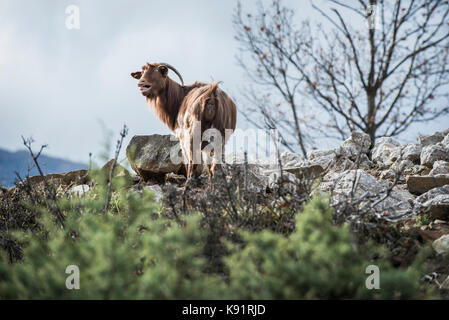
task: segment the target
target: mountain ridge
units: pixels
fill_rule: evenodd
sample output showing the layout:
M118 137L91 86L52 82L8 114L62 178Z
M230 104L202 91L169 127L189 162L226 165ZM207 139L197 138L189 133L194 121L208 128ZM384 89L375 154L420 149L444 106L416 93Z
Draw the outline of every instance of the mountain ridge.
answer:
M39 174L28 151L24 150L10 151L0 148L0 185L8 187L12 186L16 177L16 170L22 178L27 174L28 168L31 168L29 175L31 176ZM81 169L87 169L88 165L83 163L43 154L39 158L39 163L44 174L57 173L61 173Z

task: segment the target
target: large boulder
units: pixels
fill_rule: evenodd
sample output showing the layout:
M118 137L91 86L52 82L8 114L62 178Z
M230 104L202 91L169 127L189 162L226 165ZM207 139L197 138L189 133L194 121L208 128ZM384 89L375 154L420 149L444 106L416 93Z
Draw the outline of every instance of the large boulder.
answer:
M161 177L170 172L177 173L182 165L181 149L180 148L179 142L173 135L163 135L153 134L155 135L135 136L131 139L126 151L127 157L132 168L138 175L145 179ZM177 163L172 162L172 157L177 158Z

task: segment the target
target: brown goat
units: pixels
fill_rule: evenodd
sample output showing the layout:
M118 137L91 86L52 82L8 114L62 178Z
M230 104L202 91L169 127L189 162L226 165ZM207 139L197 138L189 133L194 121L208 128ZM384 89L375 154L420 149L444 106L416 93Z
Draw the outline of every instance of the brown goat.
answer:
M224 155L224 146L228 137L225 133L226 129L234 131L236 124L236 107L234 103L225 92L218 88L218 83L207 84L198 82L185 86L182 78L178 71L170 65L165 63L148 63L143 66L141 71L131 73L131 76L139 80L138 85L142 94L146 99L148 104L153 105L156 115L178 136L186 163L187 178L191 178L195 172L196 165L200 160L195 155L199 154L204 146L204 142L196 146L193 138L197 129L200 136L200 143L203 138L203 133L210 128L214 128L221 134L222 148L218 154ZM168 69L173 70L181 80L182 86L168 77ZM214 173L218 156L214 155L211 167L207 167L210 174ZM202 131L199 131L198 122ZM210 158L211 153L207 154Z

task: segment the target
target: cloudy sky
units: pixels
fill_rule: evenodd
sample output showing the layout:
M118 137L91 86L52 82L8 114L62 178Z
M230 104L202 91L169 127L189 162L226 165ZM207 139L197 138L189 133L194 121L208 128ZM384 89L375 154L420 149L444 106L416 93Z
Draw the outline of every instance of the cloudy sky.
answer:
M167 129L145 105L144 98L138 93L135 80L128 75L139 68L147 61L163 61L174 65L183 75L185 82L218 80L223 81L222 87L239 102L239 93L246 80L235 59L238 49L232 25L232 14L236 6L236 0L153 1L145 0L38 0L0 0L0 148L15 150L21 148L21 135L34 137L36 144L49 144L46 154L87 162L89 151L98 154L103 150L105 128L113 133L109 139L114 142L118 137L118 133L125 122L129 128L129 138L137 134L169 133ZM66 7L74 4L80 9L80 30L70 30L66 28ZM297 20L316 15L307 1L296 0L284 2L297 10ZM248 128L240 115L237 127ZM256 6L256 2L244 1L244 7ZM443 123L432 125L431 131L436 130L435 126L443 128Z

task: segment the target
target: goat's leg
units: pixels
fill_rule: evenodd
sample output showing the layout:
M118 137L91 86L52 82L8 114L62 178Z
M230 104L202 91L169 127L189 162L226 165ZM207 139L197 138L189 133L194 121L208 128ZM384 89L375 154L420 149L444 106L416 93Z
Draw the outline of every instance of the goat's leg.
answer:
M190 179L195 176L197 164L195 162L195 152L194 148L193 137L190 137L189 141L188 150L189 158L187 175L187 179Z
M218 157L218 159L214 156L212 161L211 170L210 170L212 175L214 175L216 170L216 168L217 166L222 164L223 162L225 152L225 148L223 145L221 156Z

